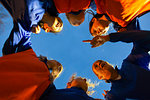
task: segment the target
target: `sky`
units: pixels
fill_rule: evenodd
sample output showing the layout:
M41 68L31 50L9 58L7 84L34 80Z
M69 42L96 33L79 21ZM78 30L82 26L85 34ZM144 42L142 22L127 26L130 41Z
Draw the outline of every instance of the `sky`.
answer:
M111 64L115 66L117 65L119 69L120 68L123 60L127 57L130 52L132 48L132 43L124 43L120 42L114 43L108 42L101 46L96 48L91 48L91 45L88 43L84 43L82 42L83 40L92 39L92 36L90 35L89 28L89 23L93 15L87 14L86 13L85 20L81 25L77 27L70 25L70 24L66 18L65 14L61 14L59 15L63 21L64 25L63 29L60 33L56 34L50 33L46 33L42 30L40 34L33 34L31 35L32 47L38 57L40 55L47 56L49 60L50 59L53 59L58 61L63 65L64 69L62 73L59 78L57 78L54 82L55 86L59 89L67 87L66 86L66 84L73 73L77 73L77 76L85 77L86 78L91 79L92 82L99 82L100 84L94 88L95 92L95 93L91 96L95 98L99 98L103 99L102 93L104 93L103 90L109 90L111 85L110 84L98 79L94 74L92 71L92 64L97 60L102 60L107 61ZM0 52L0 56L2 56L2 48L5 41L8 37L10 33L13 26L13 22L11 17L7 11L0 4L0 17L2 16L2 12L6 16L0 20ZM141 26L141 29L146 30L150 28L149 20L150 16L150 13L139 18ZM114 32L115 32L112 27L112 25L110 25L110 29L107 34ZM1 23L2 20L3 23Z

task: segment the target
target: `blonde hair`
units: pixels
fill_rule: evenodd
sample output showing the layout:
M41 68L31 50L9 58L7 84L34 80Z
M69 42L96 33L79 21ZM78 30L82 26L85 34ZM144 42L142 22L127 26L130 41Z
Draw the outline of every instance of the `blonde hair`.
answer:
M54 76L55 79L59 77L63 70L63 66L60 64L59 69L59 73ZM59 62L58 61L58 63L59 63ZM55 72L54 71L54 73L55 73Z
M91 94L95 93L95 90L92 90L96 87L94 86L98 86L100 82L95 82L97 81L92 82L91 79L87 79L88 90L87 93L89 95L93 95Z
M99 85L99 82L93 81L95 82L90 81L92 80L90 79L85 78L87 79L86 84L87 82L88 89L86 93L89 95L91 95L96 91L92 90L96 87L94 86L97 86ZM83 77L77 76L77 74L75 72L73 75L72 73L71 79L70 77L69 82L71 82L75 79L77 78L81 78L86 79Z

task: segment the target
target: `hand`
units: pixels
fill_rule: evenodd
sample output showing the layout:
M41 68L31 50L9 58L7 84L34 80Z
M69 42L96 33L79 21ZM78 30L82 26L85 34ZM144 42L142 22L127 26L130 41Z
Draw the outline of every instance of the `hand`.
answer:
M105 97L106 95L109 91L110 90L104 90L104 93L101 94Z
M39 34L41 31L41 27L40 29L39 25L33 25L31 29L31 33L32 32L36 34Z
M94 48L100 46L106 42L109 41L109 35L103 36L96 35L98 36L95 37L91 40L83 40L83 42L86 42L91 44L92 46L90 47Z

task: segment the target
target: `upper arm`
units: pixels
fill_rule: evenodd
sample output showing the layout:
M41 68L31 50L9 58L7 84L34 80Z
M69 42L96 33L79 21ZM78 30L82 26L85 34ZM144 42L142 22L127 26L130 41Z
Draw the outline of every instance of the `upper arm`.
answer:
M32 1L28 1L28 6L29 18L31 22L31 27L33 25L37 25L38 23L42 18L45 12L45 11L42 7L43 3L38 0L34 0L31 2Z
M121 96L117 95L119 96L116 96L112 94L111 94L108 92L105 97L105 100L125 100L125 98Z
M147 31L137 30L135 31L130 31L122 32L112 33L108 36L110 36L110 42L115 42L122 41L120 42L132 43L130 42L134 43L134 45L139 47L143 49L150 50L150 31Z

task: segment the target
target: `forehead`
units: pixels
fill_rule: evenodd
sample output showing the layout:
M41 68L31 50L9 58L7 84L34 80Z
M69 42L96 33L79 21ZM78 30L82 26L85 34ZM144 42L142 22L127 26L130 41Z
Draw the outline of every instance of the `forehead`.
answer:
M103 62L105 61L99 60L95 62L94 61L93 65L95 68L97 64L98 65Z
M99 68L99 62L95 62L92 67L93 71L93 72L97 72L97 71Z
M106 62L105 61L99 60L95 62L94 61L92 68L94 72L101 71L99 70L104 70L104 69L100 67L102 62Z

